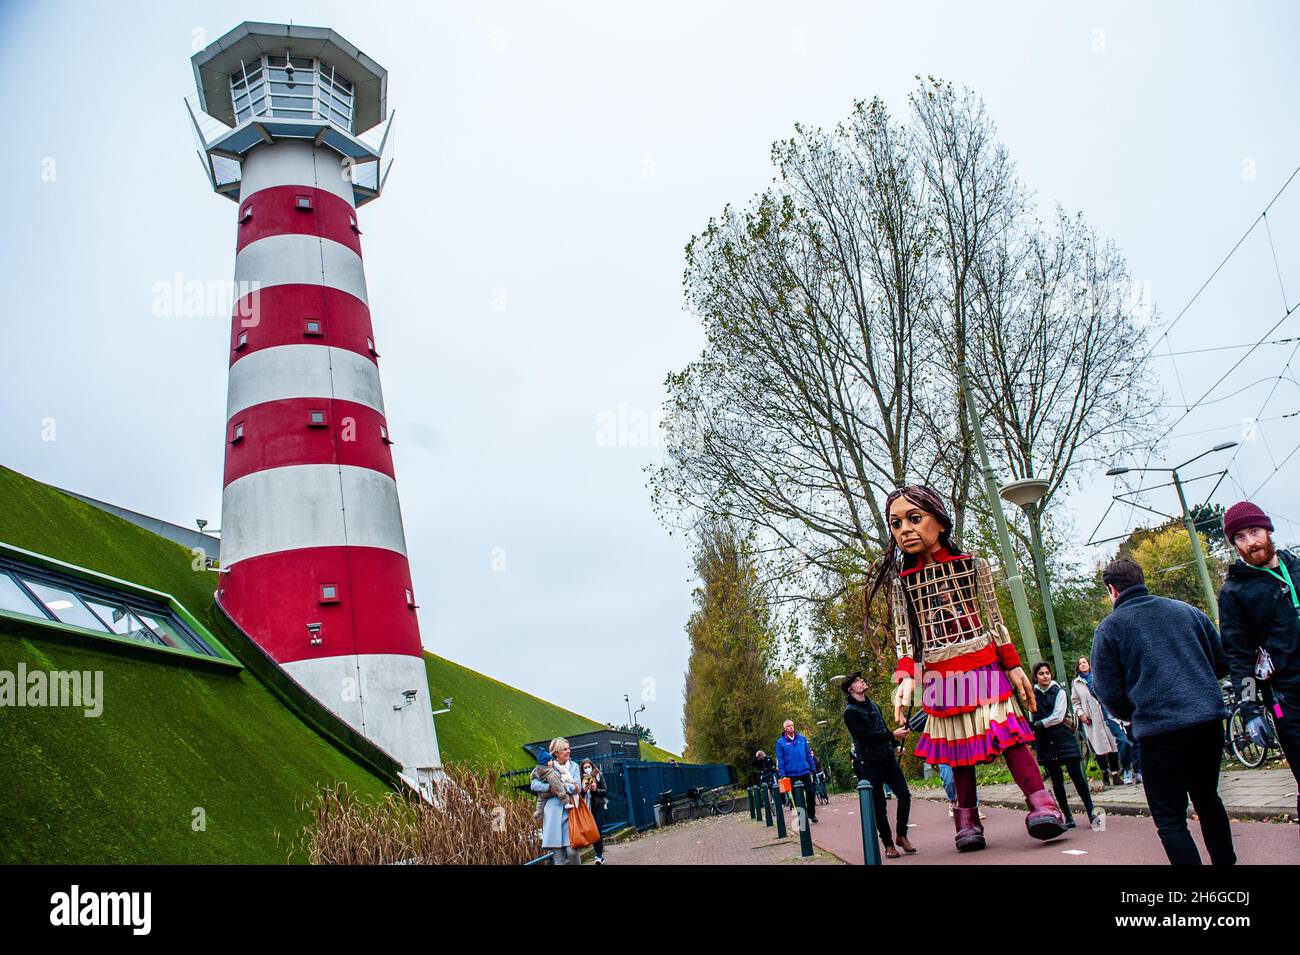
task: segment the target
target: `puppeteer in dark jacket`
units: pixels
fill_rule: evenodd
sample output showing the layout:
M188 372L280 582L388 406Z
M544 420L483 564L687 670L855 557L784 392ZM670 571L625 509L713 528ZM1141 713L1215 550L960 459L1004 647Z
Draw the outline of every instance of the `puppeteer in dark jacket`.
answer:
M854 751L858 759L865 761L892 759L895 752L895 738L885 722L882 712L876 703L868 697L860 702L850 698L845 708L843 717L854 745Z
M1254 676L1257 654L1262 649L1271 657L1274 673L1267 683L1276 701L1284 708L1300 705L1300 617L1292 599L1295 588L1268 571L1238 559L1229 569L1219 595L1219 606L1223 648L1230 668L1234 687L1247 721L1257 715ZM1300 558L1281 548L1275 553L1292 581L1300 581Z

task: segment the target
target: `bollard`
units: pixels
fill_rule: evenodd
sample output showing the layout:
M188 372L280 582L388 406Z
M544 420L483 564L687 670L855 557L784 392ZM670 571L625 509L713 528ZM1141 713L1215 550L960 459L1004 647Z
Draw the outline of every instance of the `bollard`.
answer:
M773 827L772 809L767 786L762 786L762 798L765 822L767 827Z
M876 829L874 801L872 787L869 781L862 779L857 786L859 799L864 855L864 864L869 865L881 865L881 857Z
M801 851L801 857L805 858L812 857L814 853L808 816L807 799L810 794L805 792L802 781L795 781L793 785L793 795L798 823Z
M776 804L775 808L777 835L778 839L784 839L787 835L784 812L785 808L784 794L780 791L779 786L773 793Z
M751 785L748 789L749 811L750 809L751 820L756 820L760 818L757 799L757 787Z

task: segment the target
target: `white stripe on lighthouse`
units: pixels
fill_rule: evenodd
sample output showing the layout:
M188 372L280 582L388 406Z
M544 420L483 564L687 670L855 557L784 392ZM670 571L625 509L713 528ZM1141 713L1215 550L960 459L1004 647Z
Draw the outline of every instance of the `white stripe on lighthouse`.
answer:
M288 662L280 665L290 676L330 709L354 727L364 727L364 735L406 767L425 767L441 765L431 711L427 672L422 657L392 654L347 654ZM405 703L403 691L417 689L415 701L398 711L392 708ZM328 647L329 633L323 631L322 638Z
M352 169L339 154L328 148L316 149L310 143L281 140L272 149L256 148L246 156L241 169L241 202L262 189L285 185L313 186L332 193L354 205L354 193L351 177Z
M366 283L362 259L351 249L335 241L314 235L293 233L267 236L243 248L236 256L235 281L239 290L288 284L323 285L349 293L367 303Z
M278 346L253 352L233 364L229 371L227 416L228 420L247 408L269 401L299 398L311 398L347 400L365 405L383 414L384 410L379 374L374 362L350 350L321 345L304 344Z
M232 482L223 491L221 563L227 567L248 558L295 549L336 546L375 547L406 554L396 482L381 471L347 465L321 464L289 466L251 473Z

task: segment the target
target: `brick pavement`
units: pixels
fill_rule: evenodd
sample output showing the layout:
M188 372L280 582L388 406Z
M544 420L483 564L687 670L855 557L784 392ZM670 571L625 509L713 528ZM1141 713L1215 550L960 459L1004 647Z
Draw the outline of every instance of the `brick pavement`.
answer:
M785 865L841 864L836 855L817 849L812 859L801 859L798 833L789 829L785 840L777 840L775 829L751 820L744 804L732 815L673 823L664 829L654 829L623 842L606 845L606 863L612 865Z

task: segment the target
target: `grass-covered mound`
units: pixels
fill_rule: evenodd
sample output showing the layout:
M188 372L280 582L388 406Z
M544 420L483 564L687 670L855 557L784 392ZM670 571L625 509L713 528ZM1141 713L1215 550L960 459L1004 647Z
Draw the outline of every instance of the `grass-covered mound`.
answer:
M0 621L0 669L15 672L20 661L30 670L103 670L103 714L87 719L79 708L0 708L0 762L6 782L0 791L0 862L121 863L276 863L285 861L295 830L309 818L300 808L319 786L345 781L355 792L377 796L389 790L386 784L304 724L249 671L228 674L96 647L20 636ZM74 564L172 594L233 652L238 638L212 602L217 575L193 570L191 554L180 546L0 466L0 540Z

